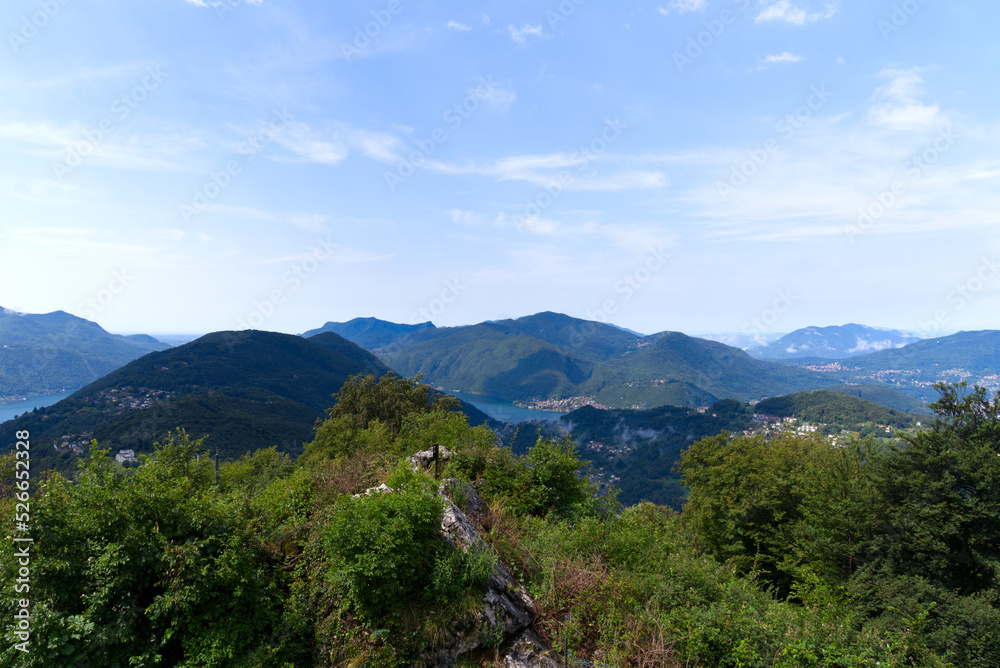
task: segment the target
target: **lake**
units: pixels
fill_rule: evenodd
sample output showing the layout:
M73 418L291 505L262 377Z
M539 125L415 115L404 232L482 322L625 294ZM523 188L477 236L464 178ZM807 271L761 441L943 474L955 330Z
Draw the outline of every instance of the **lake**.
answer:
M24 413L32 411L35 408L40 408L54 404L74 393L72 392L64 392L55 394L32 396L22 401L5 404L0 404L0 424Z
M488 396L455 392L448 393L473 405L494 419L515 424L526 421L539 419L546 420L555 420L567 413L563 412L546 411L515 406L512 402L497 398Z

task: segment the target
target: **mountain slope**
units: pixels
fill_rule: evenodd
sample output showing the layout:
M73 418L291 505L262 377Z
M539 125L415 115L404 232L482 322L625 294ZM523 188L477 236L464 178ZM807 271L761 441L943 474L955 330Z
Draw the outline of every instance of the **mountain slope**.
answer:
M665 332L640 339L635 350L601 364L591 379L580 388L586 393L592 393L603 403L614 406L635 405L631 388L639 387L644 390L639 396L655 398L658 390L671 380L687 382L715 397L744 401L832 385L831 379L811 371L754 359L741 350L717 342L698 339L676 332ZM658 405L647 400L646 405Z
M845 423L856 424L870 422L901 428L913 427L917 421L926 420L926 416L913 415L890 409L870 401L838 392L826 390L816 390L766 399L756 404L755 409L757 413L781 417L795 417L808 422L831 424L835 423L840 424Z
M833 374L846 382L862 384L876 382L928 402L936 401L940 397L933 384L939 382L966 382L971 385L980 385L992 392L1000 391L1000 330L984 330L969 332L961 332L948 336L918 341L899 349L888 350L848 359L839 364L840 369Z
M41 456L53 454L64 459L65 449L50 450L52 444L87 442L92 436L111 448L129 447L138 451L146 450L168 430L183 426L195 437L208 436L208 445L228 456L276 444L293 453L311 438L313 424L333 402L332 396L353 373L383 374L389 369L369 352L329 332L310 339L267 331L215 332L177 348L150 354L108 374L56 404L8 423L8 430L29 430Z
M612 326L548 312L518 319L480 323L476 325L422 331L411 337L406 344L380 357L403 375L422 374L427 382L447 390L484 394L514 401L587 395L606 405L620 407L671 405L703 406L725 397L747 400L834 385L838 380L809 370L753 359L742 351L725 345L672 332L642 337Z
M166 349L170 346L145 335L122 336L111 334L95 323L61 311L44 314L22 314L0 308L0 397L18 395L45 394L59 391L65 388L78 388L147 353Z
M842 326L808 327L796 330L764 346L747 349L749 354L759 359L787 359L813 357L824 359L841 359L904 346L919 340L917 337L894 330L884 330L851 323Z
M355 318L345 323L327 322L322 327L306 332L301 336L308 338L324 332L332 332L370 351L380 349L395 343L417 332L427 329L435 329L434 323L426 322L414 325L398 324L374 318Z

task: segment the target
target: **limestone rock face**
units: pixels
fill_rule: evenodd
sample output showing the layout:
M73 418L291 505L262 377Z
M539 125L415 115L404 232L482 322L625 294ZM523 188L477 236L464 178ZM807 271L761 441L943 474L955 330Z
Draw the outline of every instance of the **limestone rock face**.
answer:
M421 472L434 464L434 448L427 450L418 452L407 458L416 472ZM453 453L445 447L438 447L438 458L442 465L450 459Z
M563 661L556 659L557 655L549 649L543 639L530 629L526 629L513 639L504 657L504 668L559 668L563 667Z
M546 643L530 629L535 617L535 604L523 586L518 583L507 565L499 558L484 595L483 607L475 619L451 629L451 635L432 655L425 658L424 666L443 668L453 666L459 656L475 649L486 646L501 647L501 654L506 654L505 665L511 668L549 668L556 665L549 657ZM460 480L447 479L441 483L440 491L446 502L441 529L444 537L461 549L491 549L475 525L486 517L488 510L486 503L472 487Z

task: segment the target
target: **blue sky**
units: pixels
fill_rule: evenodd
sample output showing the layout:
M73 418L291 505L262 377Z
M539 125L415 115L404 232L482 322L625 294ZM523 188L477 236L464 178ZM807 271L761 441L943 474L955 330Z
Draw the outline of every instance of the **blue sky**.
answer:
M359 316L456 325L554 310L642 331L763 333L854 322L931 334L1000 327L1000 141L997 85L999 4L990 1L663 0L659 3L557 2L320 2L275 0L9 1L0 15L0 305L25 312L70 311L118 332L200 332L251 327L292 333Z

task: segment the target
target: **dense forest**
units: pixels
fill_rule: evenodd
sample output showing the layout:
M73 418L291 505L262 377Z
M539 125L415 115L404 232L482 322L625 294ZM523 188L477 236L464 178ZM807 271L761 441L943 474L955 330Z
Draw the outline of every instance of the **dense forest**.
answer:
M298 459L268 447L214 469L202 443L177 430L135 468L123 468L95 443L90 456L73 475L23 470L16 450L0 461L4 517L31 516L0 545L3 623L0 667L129 666L241 667L500 665L511 656L514 630L535 633L544 650L525 665L673 666L1000 666L1000 401L981 389L941 385L934 423L896 447L862 440L837 448L818 438L713 435L690 444L677 467L691 492L681 513L645 502L628 507L590 483L575 442L542 438L522 456L502 447L487 426L470 427L453 400L417 383L389 375L350 377ZM501 589L522 591L532 605L525 629L515 629L488 614L500 572L514 576ZM438 475L405 459L434 443L447 450ZM16 590L20 569L17 537L30 539L29 590ZM462 542L441 533L466 514L479 537ZM26 601L31 621L18 625Z

